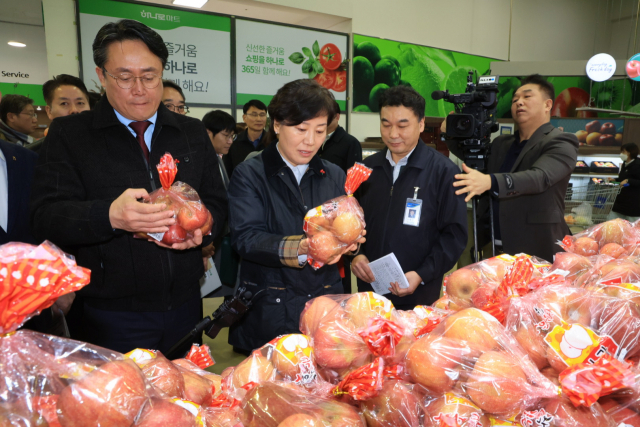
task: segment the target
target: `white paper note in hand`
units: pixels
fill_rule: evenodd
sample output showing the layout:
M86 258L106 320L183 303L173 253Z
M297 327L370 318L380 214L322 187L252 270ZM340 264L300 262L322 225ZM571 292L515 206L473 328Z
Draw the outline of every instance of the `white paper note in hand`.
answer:
M382 295L390 293L389 289L392 282L398 282L401 288L408 288L409 284L403 271L394 253L391 253L387 255L369 263L369 266L376 280L371 283L375 293Z

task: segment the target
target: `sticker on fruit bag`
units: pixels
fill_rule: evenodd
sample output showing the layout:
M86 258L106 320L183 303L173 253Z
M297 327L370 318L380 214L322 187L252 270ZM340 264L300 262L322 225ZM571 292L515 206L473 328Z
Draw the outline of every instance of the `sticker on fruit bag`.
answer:
M201 409L200 405L192 401L187 400L185 399L173 398L169 400L175 404L181 407L191 413L195 418L195 427L204 427L204 422L202 416Z
M551 414L547 412L543 409L531 411L524 411L521 417L520 422L523 427L536 427L551 426L554 418Z
M158 356L151 350L137 348L125 354L124 356L134 361L137 365L141 367L153 360Z
M499 419L491 415L489 415L489 422L491 427L522 427L522 426L519 422L512 420L507 420Z
M368 298L369 306L371 310L377 312L381 316L387 319L391 319L391 312L393 308L393 305L390 300L383 296L373 292L366 292Z
M602 282L602 284L608 286L606 287L610 287L619 288L628 291L634 292L636 293L640 293L640 284L636 283L610 283Z
M561 325L557 325L546 335L544 339L561 359L569 366L573 366L580 363L594 363L599 358L608 353L615 356L619 346L608 336L600 337L590 329L578 324L568 324L564 323Z
M313 353L308 337L302 334L289 334L278 339L275 344L275 350L285 358L288 362L297 367L296 377L292 380L298 385L307 384L315 380L317 375L312 359Z
M419 226L422 203L422 200L418 199L408 198L406 204L404 216L403 224L406 225L417 227Z
M460 405L469 407L477 410L480 411L480 408L478 407L470 401L464 398L454 395L456 394L450 393L445 393L444 397L445 403L445 405Z

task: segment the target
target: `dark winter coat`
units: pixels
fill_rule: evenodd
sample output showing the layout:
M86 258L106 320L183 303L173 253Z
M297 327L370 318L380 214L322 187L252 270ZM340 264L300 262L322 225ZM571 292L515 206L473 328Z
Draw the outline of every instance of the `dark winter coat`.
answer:
M332 135L325 143L318 153L322 159L333 163L339 166L345 172L357 162L362 162L362 148L360 142L354 137L346 132L346 130L339 125Z
M253 293L253 305L244 318L230 329L229 343L242 349L251 350L259 347L281 334L298 333L300 315L307 301L320 295L341 293L343 289L338 269L335 265L324 266L317 270L308 265L299 266L297 254L298 245L303 236L304 215L311 209L333 198L344 195L345 174L339 167L314 156L309 164L309 168L298 185L293 173L283 160L277 149L277 144L271 144L261 154L238 165L231 179L229 189L230 224L232 245L243 259L240 269L240 285Z
M629 186L622 188L614 203L612 210L626 216L636 217L640 216L640 159L635 159L628 165L623 163L617 180L621 182L627 179Z
M411 296L400 297L390 294L385 295L398 307L405 309L417 305L430 305L439 298L443 275L455 265L467 244L467 209L463 196L454 195L454 175L460 171L451 160L419 141L399 175L393 184L393 169L386 157L387 149L366 158L363 163L374 170L371 175L361 186L356 195L364 211L367 231L367 242L362 246L361 253L367 256L370 262L394 252L404 272L415 271L424 281ZM403 224L407 198L414 198L414 187L419 187L417 198L423 201L418 227ZM358 288L360 292L373 290L369 283L358 279Z
M179 251L162 248L144 239L135 239L131 233L113 229L109 219L109 209L113 201L129 188L144 188L150 193L161 186L156 166L167 151L180 162L175 180L185 182L195 189L214 218L212 236L203 238L205 246L220 232L227 214L227 201L215 154L203 124L199 120L173 113L160 103L151 145L150 160L148 164L138 143L131 133L118 119L106 96L102 96L94 110L59 118L53 121L46 140L41 149L33 182L31 202L31 227L37 240L47 239L76 255L78 265L91 269L91 283L78 292L87 305L100 309L115 311L165 311L179 306L199 291L199 280L204 271L200 247Z

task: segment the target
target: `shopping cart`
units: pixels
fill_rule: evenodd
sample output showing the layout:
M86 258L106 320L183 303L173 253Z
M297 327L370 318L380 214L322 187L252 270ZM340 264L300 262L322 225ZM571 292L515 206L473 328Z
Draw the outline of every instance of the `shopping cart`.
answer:
M585 227L607 221L616 198L619 193L621 188L619 184L607 183L599 183L590 181L588 185L580 186L568 187L565 197L565 220L569 226L581 226Z

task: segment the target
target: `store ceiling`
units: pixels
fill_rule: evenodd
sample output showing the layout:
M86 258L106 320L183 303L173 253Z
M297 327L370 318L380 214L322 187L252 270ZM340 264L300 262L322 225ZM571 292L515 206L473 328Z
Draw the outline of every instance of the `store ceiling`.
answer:
M0 0L0 22L7 22L11 23L32 25L39 26L43 25L42 5L40 0Z

